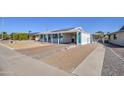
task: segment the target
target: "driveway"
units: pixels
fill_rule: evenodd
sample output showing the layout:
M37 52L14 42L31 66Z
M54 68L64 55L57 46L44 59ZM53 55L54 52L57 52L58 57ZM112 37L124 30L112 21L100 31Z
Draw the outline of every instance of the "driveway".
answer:
M39 60L55 67L59 69L65 70L66 71L70 73L86 58L98 45L96 44L90 44L79 46L74 47L69 49L66 48L67 45L63 45L62 44L58 45L54 45L42 47L33 48L21 50L18 50L18 52L19 52L26 55L38 60Z
M51 76L56 75L56 76L59 75L73 75L62 70L56 68L47 64L45 64L45 63L32 58L21 54L15 51L9 49L0 45L0 75L5 75L3 76L8 75L6 76L11 75L17 75L21 76L19 75L23 76L22 75L26 76L30 75L28 76L36 75L34 76L41 75L39 76L43 75L45 76L49 75L53 75Z
M71 69L74 67L79 65L79 61L81 63L86 56L92 51L93 51L95 47L96 49L96 45L89 45L76 47L65 51L57 51L66 47L64 46L66 45L62 46L52 46L50 47L48 46L40 48L25 50L25 49L20 51L22 52L20 53L19 54L20 50L18 52L14 50L12 50L6 47L0 45L0 75L22 75L27 76L36 75L34 76L41 75L45 76L48 75L55 75L55 76L59 75L63 76L70 75L76 75L76 73L72 73L72 71L70 71L58 68L58 66L60 66L62 67L70 70ZM47 55L50 60L47 60L48 61L47 63L45 55L46 57ZM44 59L43 58L45 57L45 60L40 60L38 59L40 58ZM49 55L47 54L53 54L53 55L49 57ZM54 62L49 64L48 64L48 62L52 62ZM58 53L54 54L54 51ZM63 64L67 64L68 65L63 65ZM61 56L61 60L60 62L60 58ZM55 66L56 64L57 66L57 67ZM37 55L38 53L38 57ZM25 54L27 55L24 55ZM73 55L75 56L72 56Z
M124 63L123 59L124 55L124 48L119 46L112 45L108 45L104 48L106 48L105 52L104 63L103 64L102 71L101 75L106 76L123 76L124 74Z
M104 48L104 47L99 47L92 52L85 60L80 62L81 63L75 66L77 66L74 70L73 68L73 72L66 69L66 71L58 68L52 64L48 64L48 63L45 58L45 63L43 60L39 60L39 59L30 57L29 54L31 54L32 53L28 53L28 56L26 55L24 55L13 50L12 50L0 45L0 75L4 75L3 76L7 75L12 75L36 76L40 75L41 76L47 76L51 75L54 76L61 75L59 76L74 75L104 75L102 76L108 75L106 76L115 75L124 75L124 63L122 59L121 59L111 51L115 51L113 48L115 46L109 46L105 47L105 48L105 55L103 50ZM61 61L64 63L63 59L60 61L59 55L60 56L64 57L66 53L67 55L66 59L71 58L80 57L81 59L79 60L82 60L83 57L78 55L79 52L79 54L86 53L85 48L84 46L81 47L73 48L67 51L62 52L59 53L65 53L63 55L58 53L55 56L58 61L59 65ZM71 66L75 65L72 60L71 62L70 60L69 66ZM118 50L122 51L123 48L116 48L116 51ZM36 55L38 50L39 52L39 50L39 48L34 51ZM95 46L89 46L90 49L95 48ZM64 67L68 67L68 65L60 65ZM26 51L22 51L24 54L28 52ZM52 47L58 50L60 48ZM75 56L70 56L73 54L75 54ZM121 52L117 52L118 54ZM77 63L75 60L73 61ZM41 51L43 52L43 50L40 50ZM51 52L51 53L55 54L52 52ZM54 59L53 62L55 62ZM65 52L69 52L67 53ZM32 56L34 57L34 55ZM41 54L40 56L42 56ZM51 58L50 56L49 58ZM112 49L114 50L111 50Z

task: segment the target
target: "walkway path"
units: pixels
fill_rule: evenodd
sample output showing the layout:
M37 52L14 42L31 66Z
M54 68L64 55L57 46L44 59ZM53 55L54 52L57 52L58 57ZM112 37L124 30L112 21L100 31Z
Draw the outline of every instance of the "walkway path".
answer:
M96 76L101 75L101 72L103 64L104 59L105 49L102 45L98 46L85 60L72 72L77 75L90 76Z

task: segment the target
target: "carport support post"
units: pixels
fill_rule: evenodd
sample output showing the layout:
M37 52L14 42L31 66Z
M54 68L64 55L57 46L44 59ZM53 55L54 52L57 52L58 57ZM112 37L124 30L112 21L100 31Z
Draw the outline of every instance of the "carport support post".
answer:
M43 35L43 43L44 41L44 33Z
M39 41L41 41L41 35L39 33Z
M78 40L78 32L76 32L76 44L79 45Z
M53 43L53 34L51 34L51 43Z
M57 34L58 36L58 45L59 43L59 33Z
M48 41L48 34L46 34L47 38L47 43Z

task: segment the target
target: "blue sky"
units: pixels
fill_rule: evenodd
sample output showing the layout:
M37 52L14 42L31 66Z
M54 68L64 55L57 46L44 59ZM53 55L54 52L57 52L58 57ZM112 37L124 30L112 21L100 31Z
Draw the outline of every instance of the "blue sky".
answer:
M84 28L87 32L92 33L96 32L96 31L113 32L118 30L123 24L124 26L124 18L122 17L118 18L120 17L4 17L4 25L1 24L3 23L2 20L3 18L0 17L0 32L3 31L5 31L9 33L14 32L28 32L30 30L33 32L40 32L48 30L54 30L63 28L74 27L79 27L79 26Z

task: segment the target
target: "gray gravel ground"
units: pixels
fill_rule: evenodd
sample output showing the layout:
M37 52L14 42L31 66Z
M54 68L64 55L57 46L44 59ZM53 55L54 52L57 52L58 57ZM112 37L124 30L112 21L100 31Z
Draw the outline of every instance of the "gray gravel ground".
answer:
M102 71L101 75L104 76L123 76L124 74L124 61L123 61L118 57L114 54L112 52L109 48L106 47L105 55L104 60Z

